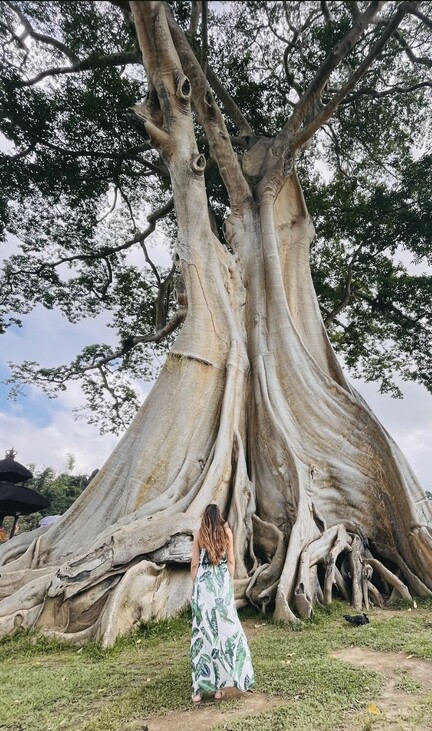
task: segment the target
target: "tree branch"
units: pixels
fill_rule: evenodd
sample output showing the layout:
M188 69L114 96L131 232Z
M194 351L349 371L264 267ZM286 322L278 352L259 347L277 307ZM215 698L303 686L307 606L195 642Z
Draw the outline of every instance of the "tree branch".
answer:
M287 45L284 52L283 59L284 68L286 77L288 84L296 90L300 99L303 93L303 89L300 84L298 84L288 66L288 58L291 47Z
M424 81L407 87L403 87L396 85L381 91L377 91L374 89L366 87L345 98L341 104L347 104L362 96L370 96L374 98L381 98L389 95L409 93L418 90L418 89L427 87L432 88L432 79L429 81ZM432 59L431 64L432 66Z
M198 28L199 18L201 14L201 7L202 3L201 0L192 0L192 9L190 23L189 28L187 32L188 38L192 39L196 34Z
M419 8L415 8L409 11L418 18L426 25L430 28L432 29L432 19L422 13Z
M381 36L373 46L371 50L350 77L348 81L335 95L331 101L303 128L293 136L290 145L291 152L298 149L304 145L307 141L334 113L342 101L356 85L372 64L386 44L389 39L394 33L404 17L408 12L409 3L403 1L398 7L393 17L388 23Z
M245 135L254 135L254 131L236 103L220 81L214 71L210 67L206 67L206 77L210 85L223 104L226 111L239 130L240 136Z
M157 344L170 335L185 320L187 313L187 307L181 307L176 311L171 319L164 326L152 333L146 335L136 336L125 340L124 346L110 355L102 358L89 365L81 367L74 372L78 373L83 373L91 370L98 369L102 366L124 356L128 353L135 347L140 344L155 343ZM71 375L65 375L65 380Z
M192 99L196 112L198 121L205 131L209 144L212 158L216 161L234 210L238 207L242 207L245 199L251 197L251 191L244 177L238 160L233 150L223 116L208 87L208 83L183 31L174 20L170 8L165 4L166 15L172 39L181 62L183 69L190 81L192 89ZM224 103L229 100L225 92L221 99ZM225 90L221 86L221 93ZM246 129L251 129L248 124Z
M105 68L128 64L140 64L142 61L139 55L135 52L119 52L98 57L91 56L76 63L71 66L56 67L42 71L31 79L25 80L20 80L15 82L17 87L28 87L33 85L45 78L60 75L81 72L79 71L92 70L98 68Z
M330 25L332 21L332 16L327 3L326 0L321 0L320 4L322 13L325 19L326 25Z
M354 264L363 246L361 243L354 253L349 263L344 287L344 294L343 298L326 317L324 321L324 324L326 328L333 322L350 301L352 297L352 293L351 288Z
M201 65L204 75L206 75L207 66L208 58L208 4L207 0L202 0L202 21L201 36L202 40L201 47Z
M356 1L352 0L344 3L353 16L354 20L358 19L360 15L360 10Z
M299 129L305 118L313 112L317 101L320 97L333 70L338 66L362 35L364 31L376 16L384 3L373 0L355 22L352 27L330 52L319 68L314 78L300 99L295 110L279 135L282 140L289 140Z
M352 294L367 302L371 305L372 309L384 311L390 311L394 313L399 317L414 326L428 334L432 332L431 328L420 322L421 318L427 317L429 313L422 312L418 317L412 317L404 312L392 302L384 299L379 296L373 297L369 295L358 288L352 290Z
M432 69L432 59L428 57L420 57L416 56L404 37L401 31L397 30L395 33L395 36L402 46L404 51L414 66L415 65L419 64Z
M40 33L34 30L31 24L27 18L15 4L9 0L5 0L7 4L19 18L21 23L24 27L25 31L21 36L22 41L28 36L32 37L33 39L52 46L63 53L71 62L73 64L79 63L79 57L64 44L55 38Z
M84 261L105 258L113 254L131 247L137 243L142 243L155 229L157 221L166 216L173 208L173 198L170 198L168 202L152 213L147 218L149 225L144 231L137 233L133 238L116 247L100 249L102 250L88 254L73 255L68 257L64 257L54 262L43 262L36 272L37 274L41 272L46 268L54 268L62 264L78 260Z

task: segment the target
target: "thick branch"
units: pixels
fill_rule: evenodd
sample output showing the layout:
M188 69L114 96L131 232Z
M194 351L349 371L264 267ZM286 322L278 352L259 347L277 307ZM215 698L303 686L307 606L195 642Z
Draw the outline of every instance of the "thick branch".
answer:
M324 108L313 118L311 122L293 136L290 145L291 150L293 151L303 146L307 141L334 113L342 101L355 86L376 59L381 51L385 46L390 37L394 34L402 20L409 10L409 3L403 2L399 6L393 17L388 23L381 36L364 59L353 73L347 82Z
M240 135L254 135L254 131L245 117L229 93L225 88L211 68L207 67L206 70L206 76L210 85L223 104L226 111L232 120L239 129Z
M327 3L326 0L321 0L320 4L322 12L326 22L326 24L330 25L332 21L332 17Z
M419 57L415 55L412 49L404 37L402 32L398 29L395 33L395 36L400 43L403 49L407 56L414 66L417 65L422 65L432 69L432 59L429 57Z
M427 16L423 13L417 8L415 8L409 11L417 17L426 25L430 28L432 29L432 19Z
M299 101L293 114L283 129L280 135L282 137L288 139L298 130L305 119L313 110L317 99L319 99L324 88L332 72L340 63L354 46L362 35L364 31L376 16L384 3L374 1L369 4L367 9L357 19L352 27L341 40L335 46L328 55L319 68L314 78Z
M380 98L394 94L403 94L412 92L422 88L432 88L432 79L429 81L423 81L407 87L396 85L380 91L367 87L357 91L346 98L342 103L350 103L356 99L366 95L375 98ZM432 68L432 58L429 62Z
M201 35L202 39L201 50L201 66L205 75L206 73L208 57L208 4L207 0L202 0L202 26Z
M141 145L122 152L108 152L93 150L86 150L84 149L76 150L68 148L63 148L47 141L36 138L32 144L34 148L39 144L63 155L74 158L85 157L117 160L121 161L126 160L132 160L141 164L151 171L165 178L170 177L167 168L163 165L157 165L145 158L139 156L140 152L151 150L151 145L147 144Z
M183 68L189 79L192 87L192 99L197 115L198 120L204 129L209 143L211 154L217 163L228 192L233 210L242 207L245 199L250 197L251 193L241 170L239 162L233 150L223 117L220 110L208 88L207 80L196 58L191 49L184 33L174 20L170 9L165 5L169 29Z
M192 0L192 9L190 23L188 31L188 37L192 39L197 32L199 20L201 13L201 7L202 3L201 0Z

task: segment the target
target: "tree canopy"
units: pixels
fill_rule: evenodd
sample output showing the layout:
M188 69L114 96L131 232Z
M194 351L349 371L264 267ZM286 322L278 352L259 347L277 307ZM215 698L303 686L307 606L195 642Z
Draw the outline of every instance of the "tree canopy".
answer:
M382 390L398 393L393 374L419 382L432 392L430 339L432 279L426 271L431 262L431 157L430 153L431 27L427 2L258 2L202 3L203 19L198 24L200 3L169 2L174 17L186 33L220 104L236 151L240 155L258 139L282 134L304 101L302 126L296 132L300 143L306 127L311 138L296 163L317 233L312 252L312 272L321 310L332 344L355 376L380 382ZM13 365L13 392L27 382L55 395L70 379L80 379L89 407L88 417L105 430L116 430L128 424L140 403L132 380L154 378L160 364L155 355L164 353L185 316L181 279L175 265L162 267L151 258L151 242L160 235L172 255L176 228L168 169L130 108L150 92L141 69L142 57L126 2L8 2L1 2L0 38L1 68L0 92L2 151L0 158L0 233L17 237L15 252L2 264L0 331L19 326L36 306L58 310L73 324L105 312L117 340L116 346L101 342L88 345L72 361L53 368L30 361ZM229 201L218 169L209 152L208 138L196 119L198 146L207 159L205 174L208 199L219 236L225 243L222 225ZM311 103L310 86L322 84Z

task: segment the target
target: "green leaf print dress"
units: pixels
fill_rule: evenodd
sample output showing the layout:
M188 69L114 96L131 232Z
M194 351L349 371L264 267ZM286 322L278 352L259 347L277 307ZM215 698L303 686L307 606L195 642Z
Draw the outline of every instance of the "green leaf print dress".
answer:
M212 692L225 687L233 686L245 691L254 686L254 674L247 640L239 620L234 601L233 587L225 556L217 566L210 563L205 549L201 549L198 571L194 580L191 603L192 609L192 632L190 654L192 673L193 694L204 692Z

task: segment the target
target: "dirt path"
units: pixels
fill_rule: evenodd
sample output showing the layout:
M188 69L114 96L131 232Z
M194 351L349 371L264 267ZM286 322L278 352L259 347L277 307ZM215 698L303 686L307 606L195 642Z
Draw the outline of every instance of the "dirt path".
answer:
M422 699L422 692L432 690L432 663L401 653L382 652L356 647L343 649L335 652L330 656L383 674L385 681L384 688L374 705L377 712L368 714L375 730L396 731L430 731L432 727L432 718L425 721L420 724L414 722L416 708ZM355 728L367 728L360 725L359 713L348 715L343 731L351 731ZM413 680L421 684L421 688L416 688ZM410 690L403 690L403 685Z
M204 701L187 711L175 711L160 717L154 717L146 721L143 728L147 731L190 731L194 729L198 731L209 731L217 725L227 720L233 720L245 715L254 715L270 710L282 704L283 700L270 697L260 693L241 693L230 687L226 692L224 700L220 706L212 700Z

